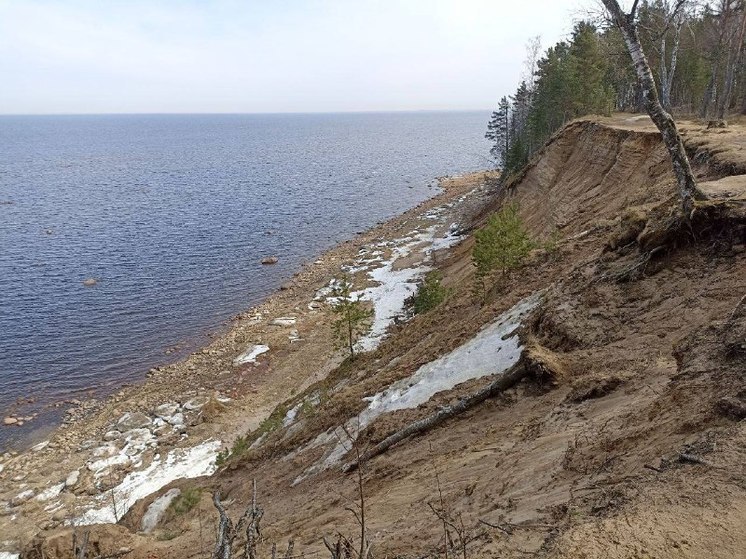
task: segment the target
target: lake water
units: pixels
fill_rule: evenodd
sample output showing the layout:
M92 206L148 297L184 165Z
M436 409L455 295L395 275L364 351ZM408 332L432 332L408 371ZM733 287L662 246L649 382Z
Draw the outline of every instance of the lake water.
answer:
M433 195L434 176L484 169L489 145L483 138L488 112L424 112L308 115L169 115L0 117L0 414L29 412L51 402L85 397L90 388L100 395L118 388L122 383L141 380L150 367L171 361L180 354L165 355L165 349L179 344L185 352L205 342L207 333L222 327L231 316L262 300L302 265L326 249ZM16 444L51 419L48 414L21 427L0 427L0 449ZM261 266L261 258L278 255L277 266ZM91 276L99 281L95 287L84 287L82 282ZM18 407L18 398L35 398L35 403Z

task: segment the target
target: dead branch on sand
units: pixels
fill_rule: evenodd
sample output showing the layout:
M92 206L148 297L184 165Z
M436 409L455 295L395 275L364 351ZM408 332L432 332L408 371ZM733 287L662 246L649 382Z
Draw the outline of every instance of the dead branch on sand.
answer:
M490 398L514 386L530 374L522 359L485 387L461 400L455 405L442 407L439 411L427 417L413 423L394 433L373 447L364 452L353 460L342 467L343 473L351 472L370 459L384 453L390 448L409 437L427 431L449 419L463 413Z
M257 505L257 487L256 480L253 480L253 491L251 504L235 524L229 517L221 500L219 490L213 494L213 503L219 514L219 522L215 548L211 559L232 559L234 543L238 536L245 531L245 540L243 552L239 559L257 559L257 545L260 534L260 522L264 513L262 508ZM292 556L295 541L291 539L288 543L288 547L284 557L288 559ZM272 547L272 558L276 558L276 546Z

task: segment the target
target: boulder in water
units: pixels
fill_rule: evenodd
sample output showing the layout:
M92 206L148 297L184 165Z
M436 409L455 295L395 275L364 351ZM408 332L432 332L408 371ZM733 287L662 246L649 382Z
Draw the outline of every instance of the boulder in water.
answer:
M97 280L94 278L87 278L82 282L84 286L88 287L92 287L96 285L97 284Z
M276 256L272 256L270 257L266 257L261 260L261 264L266 265L271 265L276 264L279 260Z

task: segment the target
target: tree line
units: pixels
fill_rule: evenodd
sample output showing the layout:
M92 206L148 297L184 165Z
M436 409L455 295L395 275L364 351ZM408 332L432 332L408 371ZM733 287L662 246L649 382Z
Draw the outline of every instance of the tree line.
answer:
M528 42L524 75L514 94L501 98L488 123L486 137L493 144L490 151L496 163L507 174L520 169L534 152L557 130L570 120L588 114L608 115L613 111L642 112L645 107L645 92L637 77L620 29L603 18L590 16L585 20L576 23L569 38L559 42L542 52L538 36ZM662 107L668 112L707 119L723 119L731 112L746 114L746 69L743 62L746 25L746 0L644 0L634 5L637 32L655 80Z

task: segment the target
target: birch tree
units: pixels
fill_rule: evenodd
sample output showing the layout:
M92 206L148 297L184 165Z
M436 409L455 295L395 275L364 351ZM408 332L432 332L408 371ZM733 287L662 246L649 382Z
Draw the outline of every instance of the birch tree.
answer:
M681 40L681 31L687 16L685 7L688 2L676 2L673 6L666 0L662 3L663 17L663 24L659 36L660 46L658 51L660 59L659 66L659 76L661 95L661 103L666 111L671 111L671 94ZM673 43L671 47L670 62L667 58L668 54L667 42L669 29L673 29Z
M723 91L718 110L718 119L724 119L731 103L733 90L735 85L737 69L741 67L744 36L746 29L746 2L740 2L739 8L741 12L738 26L734 29L732 34L735 39L735 44L731 44L728 49L728 54L724 79Z
M635 0L629 13L624 12L617 0L602 0L613 23L619 28L632 60L642 91L643 100L646 110L661 134L670 156L678 187L678 193L684 218L688 218L691 213L694 200L698 195L696 183L684 145L675 122L672 117L661 104L651 69L642 48L636 22L637 10L639 0ZM679 0L682 5L684 0Z

